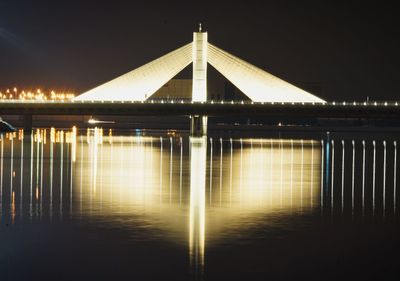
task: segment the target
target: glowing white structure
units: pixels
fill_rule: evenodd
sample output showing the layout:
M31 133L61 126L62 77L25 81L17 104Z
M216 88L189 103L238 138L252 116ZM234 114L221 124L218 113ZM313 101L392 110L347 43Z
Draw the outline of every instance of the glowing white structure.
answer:
M208 45L207 40L207 32L201 32L201 24L198 32L193 32L193 67L192 96L192 100L198 102L207 101L207 49Z
M192 62L192 44L188 44L180 48L125 74L76 97L75 100L92 100L99 101L103 100L114 101L143 101L148 98Z
M75 100L130 101L144 101L152 96L155 92L192 62L193 66L192 100L196 102L207 102L207 63L209 63L223 75L233 84L253 101L260 102L314 102L321 103L325 101L279 78L224 51L213 45L208 43L208 32L202 32L200 24L199 32L193 32L193 42L186 45L155 60L76 97Z

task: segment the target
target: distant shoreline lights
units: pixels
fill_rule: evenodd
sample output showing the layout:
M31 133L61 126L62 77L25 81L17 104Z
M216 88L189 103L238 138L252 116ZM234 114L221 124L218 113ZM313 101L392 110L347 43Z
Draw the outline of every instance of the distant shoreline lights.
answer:
M16 87L8 88L4 90L0 90L0 100L55 100L59 101L70 100L74 98L75 94L70 91L43 90L39 88L32 90L33 89L27 90L21 90Z

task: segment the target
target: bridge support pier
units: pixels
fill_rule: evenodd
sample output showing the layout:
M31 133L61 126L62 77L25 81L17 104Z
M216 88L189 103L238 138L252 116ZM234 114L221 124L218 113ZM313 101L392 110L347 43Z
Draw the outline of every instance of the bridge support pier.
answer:
M207 125L208 117L206 116L197 115L195 116L191 116L191 125L190 130L191 136L199 137L204 136L207 134Z
M32 130L32 115L28 114L27 114L23 116L24 122L24 134L31 134Z

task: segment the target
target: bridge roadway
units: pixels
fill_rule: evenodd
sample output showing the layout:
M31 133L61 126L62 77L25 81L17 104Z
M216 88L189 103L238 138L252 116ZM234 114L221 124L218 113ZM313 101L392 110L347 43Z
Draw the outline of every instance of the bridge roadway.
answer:
M101 102L95 101L77 102L70 101L66 102L20 101L0 101L0 116L5 115L22 115L26 116L39 115L110 115L145 116L185 116L206 115L212 117L266 117L281 118L285 119L290 118L320 118L347 119L351 118L382 119L400 120L400 106L397 102L383 103L338 103L332 102L323 104L281 103L237 102L205 102L205 103L185 101L157 101L135 102Z

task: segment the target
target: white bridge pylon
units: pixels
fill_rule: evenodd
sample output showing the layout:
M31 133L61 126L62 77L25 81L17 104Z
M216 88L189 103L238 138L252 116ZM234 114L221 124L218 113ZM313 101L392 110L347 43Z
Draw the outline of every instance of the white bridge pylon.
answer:
M207 63L209 63L241 91L253 101L260 102L287 102L324 103L325 101L245 61L207 42L207 32L201 32L201 26L199 32L193 32L193 42L182 47L127 73L75 97L77 101L144 101L150 98L154 93L191 63L193 63L193 73L192 100L196 102L207 101Z

